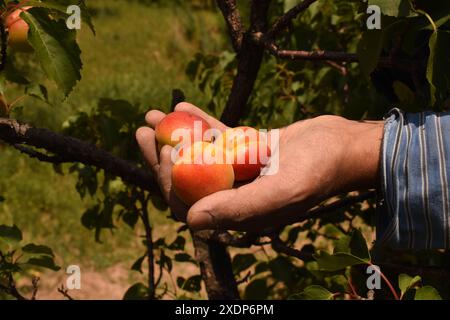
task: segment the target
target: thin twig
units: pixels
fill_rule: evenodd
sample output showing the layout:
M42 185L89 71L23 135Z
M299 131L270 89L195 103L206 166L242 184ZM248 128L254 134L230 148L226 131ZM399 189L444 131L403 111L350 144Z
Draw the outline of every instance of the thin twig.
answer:
M38 277L33 277L32 280L32 293L31 300L36 300L36 298L38 290L40 278Z
M370 262L369 261L369 265L374 266L375 271L379 274L385 283L386 283L395 299L396 300L400 300L398 294L394 288L392 284L382 271L376 266L375 266Z
M242 279L236 281L236 284L239 285L245 282L247 282L251 275L252 274L250 270Z
M74 300L74 299L68 292L69 290L68 289L63 286L65 285L60 285L62 286L57 289L59 293L60 293L66 298L69 300Z
M317 50L313 51L297 50L287 50L279 49L277 45L270 39L268 35L260 32L256 32L252 34L252 40L261 45L272 55L282 59L313 61L332 61L339 62L356 63L360 61L358 55L355 53L351 53L339 51L335 51ZM407 71L411 71L415 65L424 63L424 61L415 59L399 59L388 56L389 57L379 57L378 66L386 68L393 68Z
M276 37L279 33L288 28L288 27L292 20L296 18L299 14L307 9L312 4L318 0L304 0L304 1L289 10L276 21L267 33L269 38L272 39Z
M366 200L374 198L376 195L376 191L368 191L355 196L348 196L342 199L336 201L330 204L329 204L315 208L300 216L296 222L302 222L309 219L321 217L321 216L332 213L339 209L341 209L354 204L362 202Z
M149 219L148 205L149 197L146 197L142 192L139 196L142 207L140 211L140 217L143 223L145 231L145 235L147 247L148 276L148 291L149 295L148 296L149 300L155 300L155 284L154 261L154 249L152 235L152 228Z
M295 257L301 260L306 261L310 260L313 258L311 253L304 252L293 248L286 245L280 238L278 234L277 235L273 235L270 237L272 240L272 246L275 251L285 254L289 256Z

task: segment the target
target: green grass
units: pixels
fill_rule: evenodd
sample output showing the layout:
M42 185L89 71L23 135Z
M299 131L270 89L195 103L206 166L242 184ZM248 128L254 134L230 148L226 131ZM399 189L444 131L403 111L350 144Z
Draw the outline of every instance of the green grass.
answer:
M52 107L33 98L24 98L11 116L38 126L59 130L63 121L80 110L87 111L94 107L101 97L125 99L140 105L143 110L154 108L168 109L172 88L180 88L184 90L189 100L200 105L205 101L184 73L185 66L197 51L211 52L220 50L226 41L222 31L223 26L219 16L213 12L186 10L169 7L146 6L133 1L96 0L89 2L93 9L97 35L93 36L87 26L83 26L79 38L84 66L81 81L67 100L63 101L55 86L39 73L36 62L28 56L18 56L19 66L48 87ZM23 230L26 241L51 245L58 257L58 262L63 266L76 263L100 270L120 262L129 265L143 252L140 242L140 231L131 229L122 223L117 222L117 228L103 233L103 244L96 243L92 232L82 227L80 221L81 215L93 200L81 200L75 189L76 176L55 174L51 165L30 159L11 148L0 145L0 193L6 200L0 204L0 224L16 224ZM168 228L164 213L154 216L154 225L161 225L161 231ZM19 89L10 85L6 92L10 101L21 94Z

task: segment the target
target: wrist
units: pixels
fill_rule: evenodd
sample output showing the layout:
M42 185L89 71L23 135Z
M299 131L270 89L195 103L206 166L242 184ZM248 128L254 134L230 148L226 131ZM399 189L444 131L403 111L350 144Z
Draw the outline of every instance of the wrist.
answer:
M380 168L380 155L382 151L382 142L384 130L384 121L372 121L368 122L355 122L352 129L351 140L351 151L348 153L351 158L347 169L350 174L351 179L348 187L349 191L361 189L365 189L376 188L379 182Z

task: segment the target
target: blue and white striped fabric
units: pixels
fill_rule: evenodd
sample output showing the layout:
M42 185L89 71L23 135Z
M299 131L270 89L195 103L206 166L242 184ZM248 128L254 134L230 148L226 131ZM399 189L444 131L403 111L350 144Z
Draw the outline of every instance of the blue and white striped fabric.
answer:
M398 109L394 109L389 112L385 121L381 165L383 201L382 209L379 214L377 228L377 245L388 246L395 248L424 249L450 248L450 195L449 191L450 171L450 113L425 112L421 113L405 113Z

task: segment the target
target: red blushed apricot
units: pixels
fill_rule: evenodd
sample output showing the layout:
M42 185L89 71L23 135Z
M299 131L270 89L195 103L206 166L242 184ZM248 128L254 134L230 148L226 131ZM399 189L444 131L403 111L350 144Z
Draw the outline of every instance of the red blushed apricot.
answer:
M234 158L233 167L236 181L245 181L253 179L259 176L262 168L267 164L268 157L270 157L271 152L269 147L265 143L261 143L253 141L248 143L237 145L233 150Z
M20 14L23 12L28 10L32 8L31 6L26 6L15 10L6 17L5 22L6 27L9 28L11 25L20 20L22 20L22 18L20 18Z
M14 50L20 52L29 52L33 50L33 49L28 41L28 36L29 26L20 16L21 13L31 8L32 7L24 7L14 11L5 19L5 23L8 29L8 46Z
M234 172L231 164L214 163L209 157L214 156L216 147L212 144L204 142L197 142L189 148L183 150L183 154L174 165L172 171L172 185L175 193L182 201L188 205L192 205L202 198L219 191L231 189L234 183Z
M236 181L245 181L253 179L259 176L262 167L266 165L271 153L268 143L265 138L260 136L258 130L250 127L238 127L236 128L228 129L214 142L219 148L223 148L228 154L227 160L232 162Z
M203 141L205 132L210 128L208 123L202 118L186 112L179 111L168 114L156 127L156 138L160 146L167 145L174 147L182 143L186 143L191 144L197 141Z

